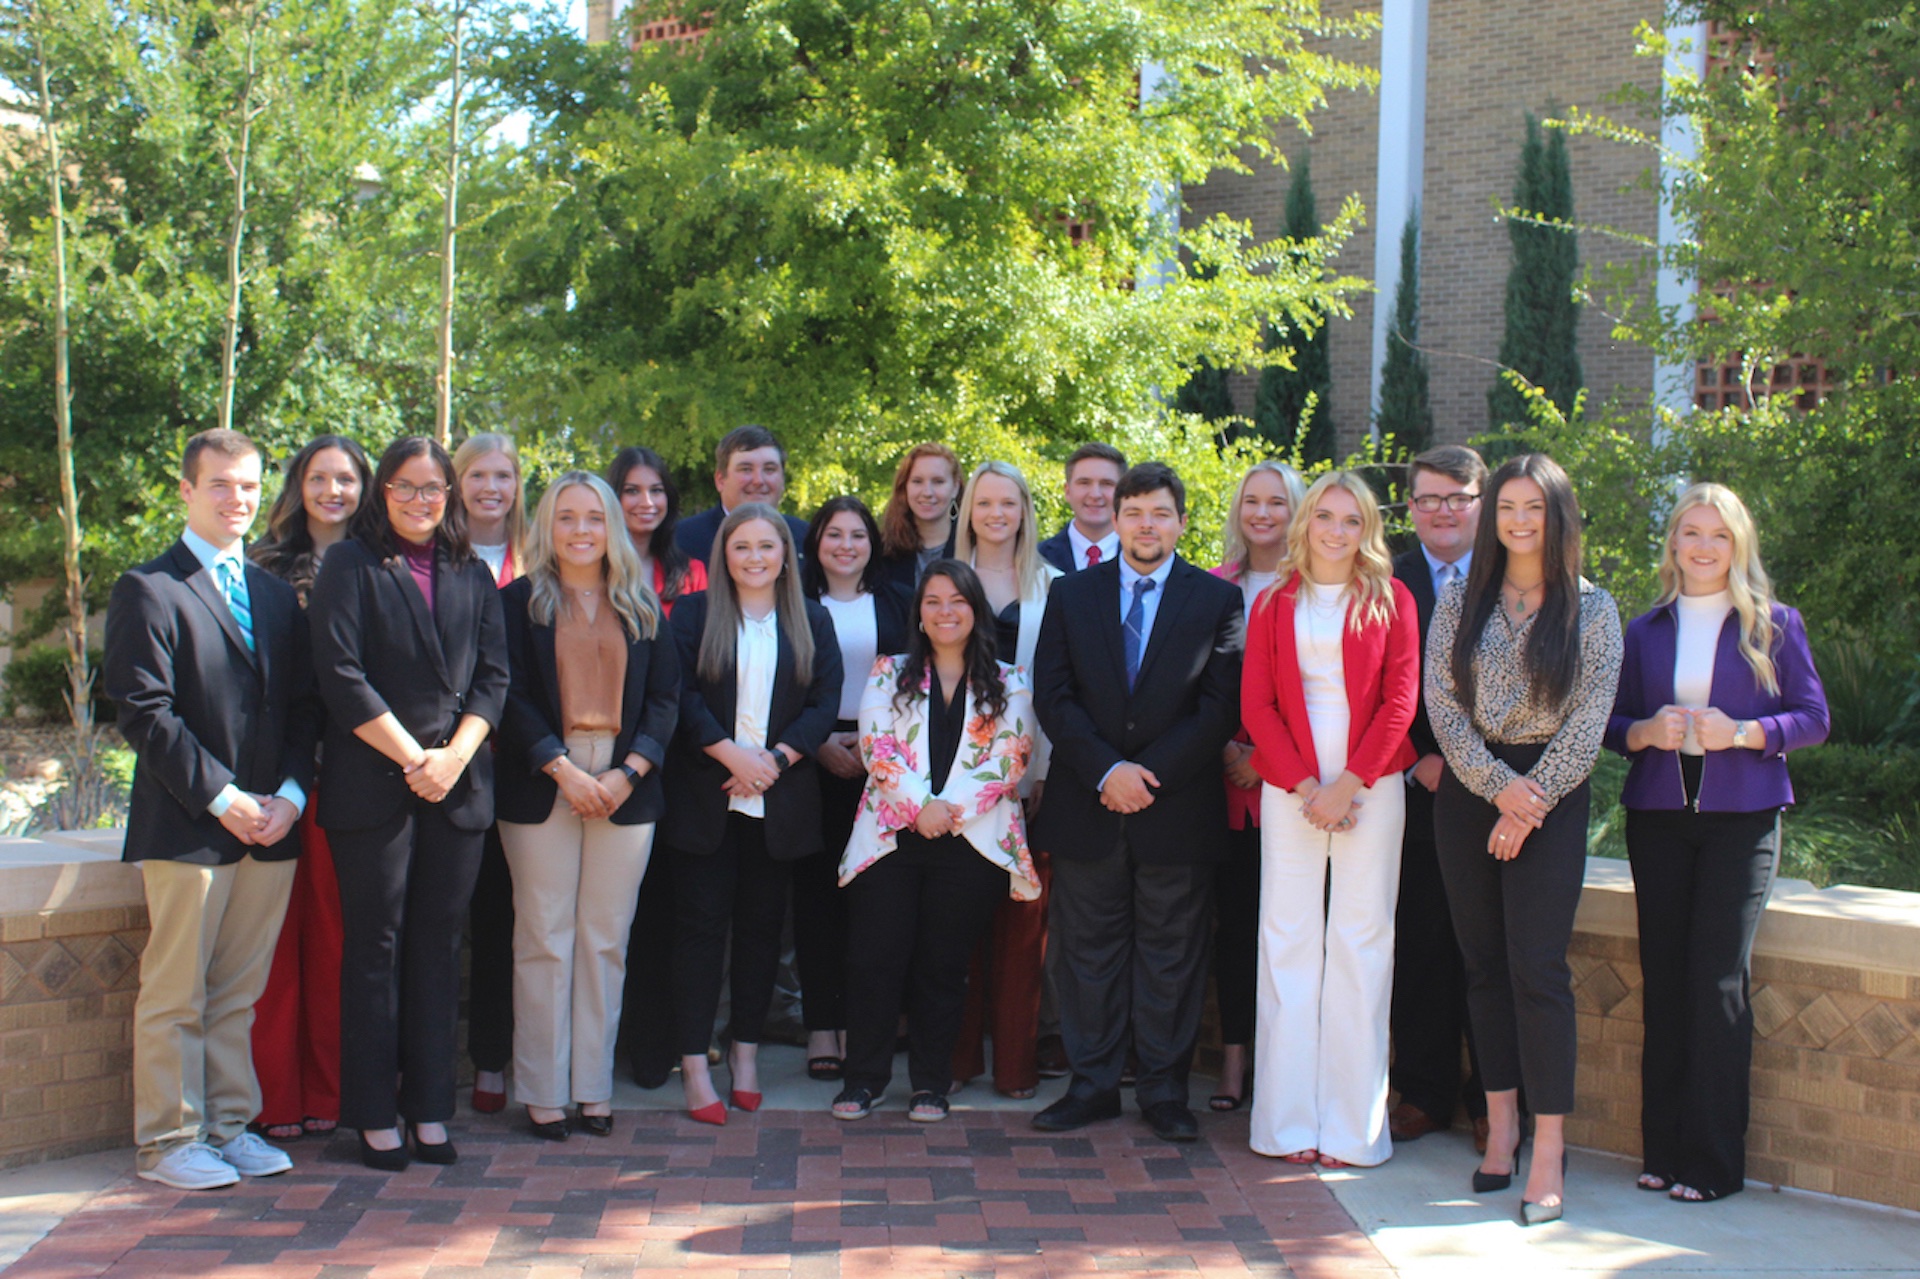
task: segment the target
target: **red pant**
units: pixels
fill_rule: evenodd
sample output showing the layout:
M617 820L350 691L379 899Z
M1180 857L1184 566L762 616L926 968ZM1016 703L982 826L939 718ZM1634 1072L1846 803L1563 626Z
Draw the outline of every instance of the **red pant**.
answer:
M1049 859L1043 854L1034 855L1041 888L1040 898L1028 903L1005 898L998 903L991 933L976 951L970 976L963 1020L953 1055L952 1072L955 1081L967 1081L984 1072L983 1031L989 1028L993 1044L993 1085L1001 1093L1031 1090L1038 1085L1036 1047L1044 974L1047 910L1051 879Z
M314 822L315 805L311 796L297 830L302 848L286 916L277 944L266 988L255 1006L252 1033L253 1061L264 1098L259 1122L265 1125L297 1124L306 1118L337 1121L339 1115L341 1032L339 999L342 938L341 904L327 836Z

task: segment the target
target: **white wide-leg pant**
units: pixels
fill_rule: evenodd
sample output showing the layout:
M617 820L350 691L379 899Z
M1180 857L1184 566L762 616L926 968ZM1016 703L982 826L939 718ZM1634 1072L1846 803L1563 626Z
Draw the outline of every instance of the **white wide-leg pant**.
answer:
M1384 1162L1393 1152L1386 1122L1394 923L1405 808L1405 781L1395 772L1359 794L1361 806L1351 831L1331 834L1314 829L1301 815L1299 797L1266 784L1262 789L1260 910L1255 1068L1250 1144L1257 1153L1276 1156L1312 1149L1350 1164L1369 1166Z

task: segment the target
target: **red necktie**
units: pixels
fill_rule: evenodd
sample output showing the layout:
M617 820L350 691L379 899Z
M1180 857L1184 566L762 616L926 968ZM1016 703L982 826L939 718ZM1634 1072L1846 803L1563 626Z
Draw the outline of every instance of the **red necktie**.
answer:
M1100 564L1103 555L1098 544L1088 545L1086 553L1086 566L1090 568Z

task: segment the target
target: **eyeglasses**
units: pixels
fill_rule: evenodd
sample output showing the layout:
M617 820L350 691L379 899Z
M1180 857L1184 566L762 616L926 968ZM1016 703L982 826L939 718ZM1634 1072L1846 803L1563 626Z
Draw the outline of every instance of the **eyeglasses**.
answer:
M1463 513L1472 507L1481 497L1477 494L1458 492L1444 496L1432 495L1425 495L1411 499L1410 505L1421 512L1430 514L1438 512L1443 507L1455 513Z
M416 485L409 482L396 480L387 482L384 488L397 500L405 502L422 499L432 505L442 504L447 498L450 489L444 484L434 483L423 485Z

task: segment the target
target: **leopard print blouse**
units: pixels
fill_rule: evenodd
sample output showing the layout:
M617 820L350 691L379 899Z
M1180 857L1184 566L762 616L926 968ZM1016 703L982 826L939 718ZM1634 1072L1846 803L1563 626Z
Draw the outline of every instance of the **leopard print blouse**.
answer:
M1503 608L1497 608L1482 632L1474 657L1475 704L1470 713L1458 700L1451 665L1453 643L1462 619L1465 582L1457 579L1439 598L1426 643L1424 689L1426 705L1437 741L1450 769L1471 792L1491 803L1519 774L1489 751L1487 743L1548 745L1526 776L1545 791L1550 803L1556 804L1588 777L1594 766L1613 704L1622 662L1623 644L1618 608L1607 592L1582 578L1580 585L1581 662L1577 678L1565 701L1556 709L1538 704L1527 681L1524 648L1534 617L1514 623Z

